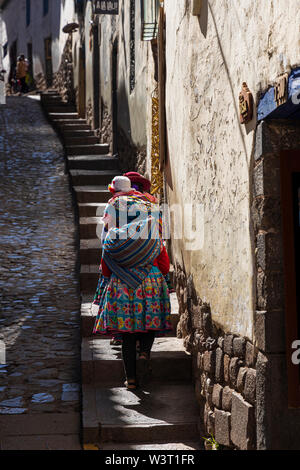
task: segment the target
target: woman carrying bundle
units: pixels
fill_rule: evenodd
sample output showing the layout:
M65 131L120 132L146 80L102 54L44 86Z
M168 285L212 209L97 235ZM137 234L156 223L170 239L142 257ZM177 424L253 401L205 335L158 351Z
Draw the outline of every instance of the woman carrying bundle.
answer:
M136 373L136 340L140 341L140 349L139 358L149 364L151 350L156 335L165 333L172 330L170 319L170 301L168 287L164 277L169 271L170 264L166 250L159 234L159 224L156 218L143 213L143 203L141 205L138 219L134 219L124 226L110 229L103 243L103 252L101 264L102 272L101 298L98 299L99 309L94 329L94 334L105 334L110 335L121 334L122 340L122 351L126 380L125 384L128 389L135 389L138 385ZM131 203L136 205L136 201L127 202L126 208L130 214Z

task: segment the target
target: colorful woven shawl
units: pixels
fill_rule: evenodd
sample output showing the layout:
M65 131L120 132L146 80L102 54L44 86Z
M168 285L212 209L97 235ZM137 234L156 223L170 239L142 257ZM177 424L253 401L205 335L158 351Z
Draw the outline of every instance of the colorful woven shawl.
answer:
M159 255L163 248L162 241L159 235L158 229L158 225L153 217L149 217L146 219L132 222L120 228L112 228L108 233L104 242L102 257L108 267L115 275L129 286L136 290L150 272L154 261Z
M113 198L109 202L105 210L103 218L104 220L108 216L113 227L119 227L132 221L137 218L144 219L150 216L154 217L158 221L159 227L159 233L162 237L162 215L158 204L156 198L146 193L140 193L136 191L127 194L123 194Z

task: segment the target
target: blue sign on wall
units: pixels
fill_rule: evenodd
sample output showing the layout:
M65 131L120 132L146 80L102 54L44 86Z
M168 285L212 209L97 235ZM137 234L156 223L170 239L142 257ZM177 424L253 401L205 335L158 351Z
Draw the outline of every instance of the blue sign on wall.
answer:
M293 70L288 78L287 97L286 103L279 106L278 105L275 100L275 92L274 87L269 88L269 90L263 95L258 104L257 115L258 122L264 119L300 119L300 68L298 68Z

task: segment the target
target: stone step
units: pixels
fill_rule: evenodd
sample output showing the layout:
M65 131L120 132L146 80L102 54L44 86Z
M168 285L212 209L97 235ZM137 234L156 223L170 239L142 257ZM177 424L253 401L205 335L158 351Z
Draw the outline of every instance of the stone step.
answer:
M82 266L88 265L91 266L95 266L95 265L99 266L101 257L101 240L97 238L93 239L81 239L80 242L80 262ZM82 281L84 282L84 278Z
M63 121L57 124L61 132L62 133L78 131L91 131L91 127L87 122L86 120L81 119L79 120L74 121L76 122L67 123Z
M100 445L99 450L106 451L115 451L115 452L127 450L138 451L156 451L158 454L160 450L164 452L169 451L186 451L190 452L198 450L203 450L203 446L195 440L194 442L185 441L185 436L182 436L180 442L168 443L155 441L154 443L132 443L116 444L118 443L110 444L104 444ZM183 463L184 462L188 463L188 460L183 459ZM193 456L187 456L186 458L190 457L191 462Z
M93 336L93 329L97 313L97 309L95 306L92 310L92 304L94 296L96 290L95 288L94 292L88 295L83 295L82 299L81 310L81 323L82 337L86 338ZM179 321L179 306L177 298L176 293L170 293L171 309L171 321L173 328L174 335L175 333L176 335L177 325ZM101 259L101 252L102 251L98 250L97 257L98 267ZM99 277L99 270L97 270L97 282Z
M74 156L95 155L105 155L109 153L109 145L105 144L95 144L93 145L82 145L66 146L66 149L67 155Z
M91 294L95 293L97 286L99 275L99 264L96 265L85 265L81 264L80 277L80 288L82 293L85 294L91 293ZM100 250L100 240L98 240L99 246L99 252ZM100 256L99 258L99 262L100 264ZM101 253L100 251L100 255L101 257Z
M69 104L61 100L61 98L55 97L43 97L41 101L43 105L46 110L51 107L55 107L70 106Z
M80 203L78 204L79 212L79 216L82 217L102 217L106 206L106 203Z
M48 113L49 119L57 121L57 120L62 121L75 120L79 119L79 116L77 112L70 112L72 113L65 112L57 112L55 113Z
M76 194L78 204L79 203L103 203L107 202L111 197L111 193L108 191L106 186L74 186L73 188Z
M118 170L119 166L119 161L117 158L106 155L84 155L80 156L68 156L68 164L69 170L75 169L92 170Z
M123 387L116 387L106 388L93 385L83 385L83 444L110 444L114 443L121 444L141 444L145 442L160 443L191 441L198 442L199 438L198 420L199 412L195 397L193 385L187 384L160 384L155 383L137 392L128 391Z
M113 178L118 175L118 171L105 170L107 171L84 170L71 170L70 172L72 179L73 185L81 185L79 186L88 185L98 185L96 184L106 185L110 184Z
M78 117L77 119L52 119L52 123L62 129L69 129L68 126L77 126L76 129L72 128L69 130L74 130L78 129L85 130L85 129L90 130L91 128L89 124L88 126L86 119L82 119Z
M102 386L119 386L124 383L125 378L121 350L121 346L114 346L110 345L110 339L106 339L94 337L95 338L83 338L82 343L81 358L82 384L98 384ZM166 336L162 338L156 338L151 351L151 382L157 382L161 383L170 382L182 382L187 383L192 380L192 362L191 355L186 352L183 343L183 339L170 336ZM137 360L137 375L141 376L143 361Z
M94 145L99 143L99 138L96 136L73 137L66 137L64 133L64 140L65 144L67 147L72 146L89 146Z
M57 93L53 92L54 93L42 93L41 95L41 99L42 101L53 100L62 100L61 96Z
M93 130L76 130L72 131L65 131L63 134L65 139L76 138L92 137L95 135Z
M56 115L67 114L65 113L72 114L77 114L75 106L71 106L63 103L59 104L60 103L52 103L48 104L48 102L45 106L47 113L53 115L58 114Z
M83 239L93 239L98 238L100 242L103 226L102 218L100 217L83 217L81 218L80 219L80 238Z

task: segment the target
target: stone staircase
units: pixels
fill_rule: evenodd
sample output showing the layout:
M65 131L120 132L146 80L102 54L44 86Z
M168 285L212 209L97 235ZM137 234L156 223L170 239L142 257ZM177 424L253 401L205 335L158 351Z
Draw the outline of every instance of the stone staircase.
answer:
M118 450L127 449L195 450L201 447L198 425L199 413L192 381L192 358L185 350L181 339L176 338L175 332L178 321L178 305L176 294L171 294L173 333L163 338L157 338L154 343L151 360L152 378L150 382L141 383L141 387L136 392L129 391L122 385L125 379L122 360L121 347L110 345L110 338L91 336L95 318L91 310L91 303L97 286L100 257L100 234L102 229L100 219L110 195L107 187L112 178L118 174L118 159L109 155L109 145L101 144L86 121L78 116L75 108L63 102L57 92L53 91L41 95L42 104L50 120L60 136L65 146L67 162L78 204L80 229L80 257L81 267L80 280L82 300L81 313L82 345L82 438L84 449ZM142 372L138 362L138 373Z

